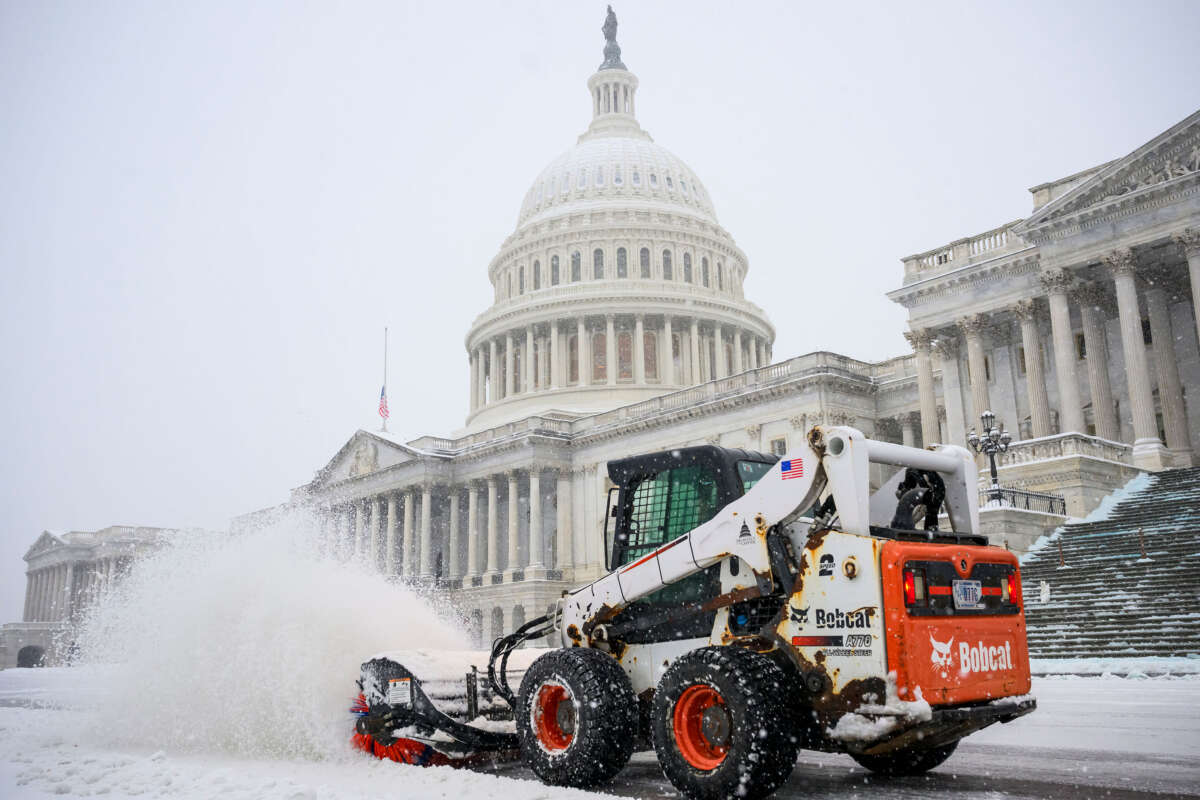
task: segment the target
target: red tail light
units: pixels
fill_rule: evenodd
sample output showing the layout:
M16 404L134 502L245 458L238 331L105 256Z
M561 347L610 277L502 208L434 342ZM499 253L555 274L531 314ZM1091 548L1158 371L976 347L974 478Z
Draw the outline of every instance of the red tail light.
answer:
M905 602L908 605L914 605L916 601L915 580L914 570L904 570L903 574L903 578Z
M1016 586L1016 573L1009 573L1005 578L1002 585L1003 591L1002 601L1006 602L1016 602L1015 598Z

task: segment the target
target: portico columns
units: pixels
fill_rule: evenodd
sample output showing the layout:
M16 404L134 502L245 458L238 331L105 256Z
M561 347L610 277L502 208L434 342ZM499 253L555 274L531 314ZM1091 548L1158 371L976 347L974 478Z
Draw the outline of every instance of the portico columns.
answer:
M487 367L489 382L489 392L488 403L494 403L499 397L499 374L497 364L498 353L497 352L497 342L495 338L489 339L489 359Z
M449 551L447 559L446 577L451 579L459 576L459 492L457 487L452 485L449 490L449 529L447 546Z
M432 550L432 485L427 483L422 487L421 504L420 560L420 573L423 577L433 575Z
M1060 406L1060 433L1073 432L1086 432L1075 370L1076 355L1067 295L1072 283L1071 273L1061 269L1044 271L1040 280L1048 294L1055 359L1056 375Z
M675 385L674 341L671 318L668 316L664 316L664 342L662 347L660 347L660 353L665 353L665 360L663 372L663 380L666 385Z
M416 556L414 529L414 494L411 490L404 493L404 515L403 548L402 558L404 575L410 577L416 574L415 554Z
M557 320L551 321L550 346L550 367L549 384L551 389L556 389L565 383L564 379L561 372L560 337Z
M386 575L390 576L396 574L396 553L397 525L398 519L395 494L387 495L385 556L384 565Z
M1122 249L1109 254L1104 260L1112 269L1116 291L1127 382L1135 437L1133 459L1135 465L1154 471L1165 469L1168 460L1166 450L1158 436L1151 385L1146 361L1140 311L1135 281L1136 261L1130 249Z
M469 354L470 388L469 409L472 414L477 410L478 393L478 384L477 353L473 349Z
M957 339L940 338L935 341L941 357L944 399L946 412L947 442L961 446L966 436L966 422L963 404Z
M1167 447L1171 452L1173 466L1192 466L1192 450L1174 345L1175 338L1171 329L1167 293L1160 280L1145 292L1158 383L1159 399L1162 411Z
M699 332L698 319L692 318L690 323L689 340L689 347L691 359L691 376L689 384L694 385L701 383Z
M557 512L555 564L559 570L564 570L572 564L571 529L572 512L570 472L566 469L562 469L558 472L556 492Z
M1188 265L1191 288L1198 336L1200 336L1200 230L1188 229L1173 238L1184 252Z
M723 329L721 325L714 325L713 340L713 345L715 349L715 358L717 373L716 378L724 378L729 376L729 366L724 345L724 340Z
M901 415L899 419L902 437L902 444L907 447L913 447L915 444L915 434L911 416L910 414L906 413Z
M615 338L615 321L612 313L605 316L606 325L605 354L606 363L605 367L606 383L610 386L615 385L617 372Z
M1031 434L1035 438L1051 435L1049 407L1041 353L1041 343L1038 331L1036 312L1036 301L1031 297L1018 302L1013 310L1019 319L1024 353L1027 392L1031 415Z
M970 385L973 408L972 421L976 419L985 411L990 410L990 404L987 385L987 367L982 342L982 334L987 325L986 318L979 313L959 320L958 325L966 340Z
M508 533L506 569L510 571L516 569L519 565L519 526L518 503L519 493L518 474L515 469L508 474Z
M62 603L63 609L62 619L69 620L73 609L74 595L74 562L69 562L65 565L64 572L64 579Z
M1108 367L1108 352L1104 309L1112 303L1108 295L1098 285L1090 284L1079 290L1076 296L1080 306L1085 352L1096 432L1099 437L1113 441L1119 441L1120 429L1115 410Z
M919 330L904 334L914 349L916 361L918 390L922 436L922 440L925 446L939 441L936 399L933 377L931 354L932 336L928 330Z
M374 570L378 570L378 524L379 518L376 513L377 508L375 499L369 498L362 501L366 511L365 549L368 564Z
M513 337L511 332L505 334L505 349L503 373L504 375L504 396L506 399L512 396L514 392L514 352Z
M635 328L633 346L633 354L634 380L636 384L641 385L645 384L645 338L644 319L643 315L639 314L635 318Z
M365 535L366 531L365 518L365 501L360 501L355 506L355 540L353 553L356 558L360 558L364 554L365 548Z
M733 362L732 374L739 374L744 371L744 367L742 349L742 340L740 328L735 327L733 337Z
M498 497L497 485L495 476L487 477L488 501L487 532L487 573L495 573L499 571L498 540L498 511L497 507Z
M530 567L540 569L544 568L541 496L540 491L540 478L538 466L534 465L529 472L529 535L530 539L528 563Z
M467 530L468 543L467 548L467 576L474 577L480 574L479 555L478 502L478 484L472 481L468 486L468 507Z
M533 353L534 349L533 325L526 326L525 339L525 344L522 367L523 379L522 391L525 393L533 393L535 386L535 375L533 367L534 363Z

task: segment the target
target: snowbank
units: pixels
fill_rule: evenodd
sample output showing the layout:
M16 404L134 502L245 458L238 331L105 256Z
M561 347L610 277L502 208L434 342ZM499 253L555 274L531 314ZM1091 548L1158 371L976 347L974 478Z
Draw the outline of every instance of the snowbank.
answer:
M1161 676L1200 678L1200 656L1182 657L1104 657L1057 659L1030 658L1031 670L1034 675L1045 676L1117 676L1133 678L1141 678Z

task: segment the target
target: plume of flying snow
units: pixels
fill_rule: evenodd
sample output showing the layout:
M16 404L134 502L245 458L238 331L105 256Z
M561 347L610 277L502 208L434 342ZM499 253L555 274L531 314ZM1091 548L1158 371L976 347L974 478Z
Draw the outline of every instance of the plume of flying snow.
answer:
M271 757L323 758L346 752L353 717L348 713L360 664L378 651L408 647L463 649L467 646L460 621L443 618L422 598L365 567L319 556L317 521L298 513L248 534L181 534L159 551L137 561L127 576L95 606L85 623L79 643L80 660L107 665L101 672L106 683L93 734L106 741L180 750L216 750Z

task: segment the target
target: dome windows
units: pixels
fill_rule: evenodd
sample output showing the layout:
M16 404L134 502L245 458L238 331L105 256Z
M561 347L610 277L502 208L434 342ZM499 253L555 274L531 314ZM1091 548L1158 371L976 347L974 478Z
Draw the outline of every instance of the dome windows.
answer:
M577 282L581 281L581 256L580 252L576 251L572 253L571 260L571 282Z
M518 293L523 294L525 290L525 266L520 266L518 272Z
M605 181L604 168L603 166L598 166L596 172L595 185L599 187L599 186L603 186Z
M717 286L718 290L723 290L724 279L724 275L723 266L721 262L717 262Z
M540 261L536 259L533 263L533 271L532 275L533 289L535 292L541 288L541 274Z
M561 194L566 197L569 193L570 187L570 177L569 173L565 173L562 177L561 190Z
M701 278L703 287L708 288L710 285L710 279L709 262L706 256L701 258Z
M550 286L557 286L560 281L560 271L559 258L556 254L551 257L550 278Z
M581 168L579 172L578 181L576 185L577 190L582 191L587 187L587 172L586 168Z
M662 254L662 260L663 280L673 280L673 271L671 254L669 250L664 250Z
M619 164L614 166L614 174L613 181L614 185L618 186L623 185L623 179L622 168Z
M596 248L593 253L593 279L600 280L604 278L604 253L602 249Z
M632 184L635 186L640 186L641 182L639 170L635 167L632 171Z
M657 188L658 184L657 174L652 172L649 176L649 183L652 188Z
M617 278L627 278L628 276L627 253L626 248L622 247L617 249Z
M651 271L650 252L648 248L642 247L639 254L640 262L640 274L642 279L649 279L651 276Z
M690 253L684 253L683 258L683 280L687 283L692 283L693 281L692 258Z
M680 181L680 187L683 194L688 194L688 190L687 186L686 181L681 178Z
M666 175L665 180L666 186L669 191L674 191L674 186L673 181L670 175Z

